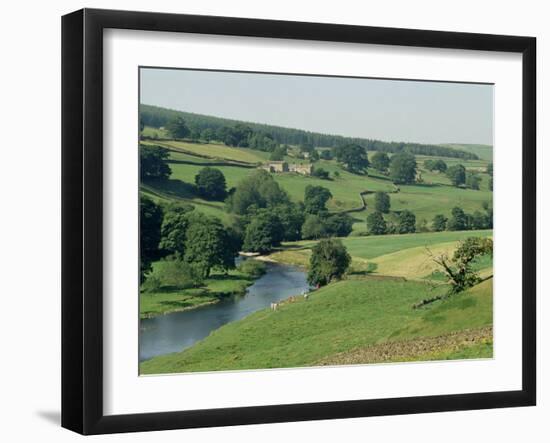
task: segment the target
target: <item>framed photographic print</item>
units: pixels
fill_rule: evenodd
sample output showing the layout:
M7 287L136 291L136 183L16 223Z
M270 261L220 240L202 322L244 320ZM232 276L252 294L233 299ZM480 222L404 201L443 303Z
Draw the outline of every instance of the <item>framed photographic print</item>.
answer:
M62 17L63 188L62 426L84 434L93 434L535 405L536 398L536 293L535 76L536 42L534 38L234 18L84 9Z

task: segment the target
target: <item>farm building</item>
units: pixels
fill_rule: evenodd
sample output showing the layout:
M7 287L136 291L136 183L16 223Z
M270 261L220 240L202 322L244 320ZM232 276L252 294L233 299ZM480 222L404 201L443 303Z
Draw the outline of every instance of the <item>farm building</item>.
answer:
M313 170L313 164L301 164L289 163L282 161L271 161L259 167L271 173L276 173L293 172L298 173L304 175L311 175Z
M269 172L277 172L275 173L287 172L289 171L289 167L287 162L281 161L272 161L270 162L265 164L261 166L261 169L267 170Z

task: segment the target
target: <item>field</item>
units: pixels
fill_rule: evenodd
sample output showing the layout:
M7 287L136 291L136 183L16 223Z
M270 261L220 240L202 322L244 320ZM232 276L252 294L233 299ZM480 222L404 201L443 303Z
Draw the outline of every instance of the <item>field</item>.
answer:
M398 193L396 186L385 176L371 169L368 176L349 173L334 161L319 160L315 166L329 171L331 179L327 180L292 173L274 174L274 178L289 194L292 200L297 202L303 200L305 189L308 185L324 186L330 190L333 196L327 206L329 210L334 212L356 208L362 205L359 193L367 191L383 191L391 193L392 213L385 217L389 220L395 220L398 213L405 209L413 211L419 220L425 219L429 224L436 214L448 215L453 207L459 206L468 212L481 211L483 202L492 201L492 192L488 190L488 175L483 172L477 172L481 179L481 190L464 189L451 186L448 178L443 174L429 172L423 168L423 161L437 157L416 156L424 183L412 185L400 185ZM268 161L268 153L250 149L229 147L218 143L196 143L180 141L145 141L144 144L159 145L170 149L170 166L172 173L170 180L162 183L147 183L148 187L144 191L150 194L156 194L155 198L171 198L193 204L197 210L225 219L223 204L201 200L194 195L192 188L186 184L194 183L195 174L205 166L213 166L222 171L226 179L228 188L234 187L244 178L253 172L256 164ZM353 214L355 221L354 232L359 233L366 231L366 218L372 210L374 195L366 194L367 210ZM466 160L444 158L449 165L460 163L475 171L485 171L488 160ZM301 163L305 162L287 157L286 161Z
M374 191L384 191L390 194L391 212L384 215L386 220L396 222L403 209L413 211L417 221L426 220L429 228L434 215L449 216L453 207L459 206L469 213L483 210L483 203L492 203L492 191L488 189L489 176L485 171L492 158L492 148L482 145L456 145L446 146L473 152L481 158L476 160L416 155L421 181L413 185L396 185L385 175L371 168L364 175L350 173L334 160L318 160L314 166L329 171L329 180L292 173L272 173L273 177L294 202L302 202L307 185L321 186L330 189L332 197L326 205L330 213L353 210L350 214L355 221L351 235L340 239L352 258L351 266L342 279L315 290L307 300L302 297L282 302L277 311L262 309L219 327L184 351L155 357L140 364L140 373L147 374L179 372L315 366L324 365L492 357L492 256L479 257L473 265L483 281L457 296L447 297L450 285L432 256L443 254L452 255L460 241L470 237L492 237L492 230L427 232L397 235L366 236L366 218L374 209ZM179 202L192 205L197 211L220 218L224 223L231 223L235 216L228 213L224 202L204 200L197 195L194 184L196 174L207 165L223 172L229 190L268 161L269 153L245 148L235 148L219 143L147 139L142 143L169 148L170 179L164 180L148 180L140 184L140 192L156 202ZM214 273L199 287L180 289L168 288L140 293L140 315L144 318L216 303L224 297L244 293L255 279L233 269L229 274ZM461 164L481 178L480 191L453 187L445 174L427 171L424 161L442 158L448 165ZM305 240L284 243L262 259L307 269L315 241ZM146 128L147 137L166 138L164 131ZM285 161L303 163L295 158L298 148L292 147ZM430 298L430 304L414 310L413 305ZM153 276L163 267L163 262L155 262Z
M451 357L453 353L465 353L472 344L482 348L484 357L491 356L485 344L490 343L490 334L483 334L481 329L492 326L492 280L488 280L454 299L441 302L430 309L411 309L411 305L426 297L427 292L433 295L434 290L425 283L404 281L372 280L348 280L333 284L314 292L308 301L301 300L284 305L277 311L263 310L216 330L207 338L186 351L158 357L141 364L141 373L158 373L288 367L313 366L345 359L345 353L355 353L383 343L399 342L402 348L404 342L420 337L427 338L439 338L440 345L429 347L434 358L443 359ZM477 339L452 342L446 339L447 334L471 329ZM400 354L384 354L384 361L401 361ZM368 360L357 361L353 363L368 363L381 360L376 355ZM419 355L414 354L403 360L416 359ZM443 292L444 288L436 288L435 291Z

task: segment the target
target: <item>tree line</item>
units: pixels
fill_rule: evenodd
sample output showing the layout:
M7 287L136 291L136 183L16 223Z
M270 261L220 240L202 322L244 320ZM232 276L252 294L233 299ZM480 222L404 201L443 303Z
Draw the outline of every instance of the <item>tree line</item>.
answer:
M326 147L335 148L349 144L360 145L370 151L377 151L389 153L397 153L406 152L418 155L440 156L467 159L478 159L477 155L469 152L439 145L392 141L388 142L366 138L348 137L307 131L299 129L288 128L271 125L247 122L167 109L143 104L140 107L140 124L158 128L167 126L170 122L180 118L184 119L190 130L189 134L198 139L204 134L208 140L216 140L225 142L225 138L220 138L219 131L223 128L234 128L238 126L246 126L254 132L261 134L261 139L266 136L270 138L278 145L310 145L318 147ZM259 143L263 146L263 139Z
M493 210L492 205L488 202L483 202L482 207L483 211L477 210L470 214L466 212L460 207L454 207L449 215L439 214L435 215L431 222L431 227L426 219L418 220L415 214L409 210L395 211L396 216L396 220L386 220L383 214L389 214L391 209L391 198L389 194L384 192L376 192L374 198L374 210L367 217L367 235L401 234L432 231L436 232L445 231L455 231L493 229Z

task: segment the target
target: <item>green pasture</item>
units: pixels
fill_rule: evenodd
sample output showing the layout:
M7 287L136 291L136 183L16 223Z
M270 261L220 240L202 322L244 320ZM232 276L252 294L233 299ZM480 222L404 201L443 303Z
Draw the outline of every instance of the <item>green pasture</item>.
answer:
M424 298L442 293L447 289L443 286L434 287L422 282L368 279L344 280L327 286L312 293L308 300L300 299L293 303L285 303L276 311L265 309L252 314L244 319L225 325L192 347L181 352L157 357L142 363L139 370L143 374L152 374L184 372L314 366L317 362L333 355L388 341L434 336L467 329L492 325L492 281L489 280L454 298L435 303L429 307L415 310L411 306Z

